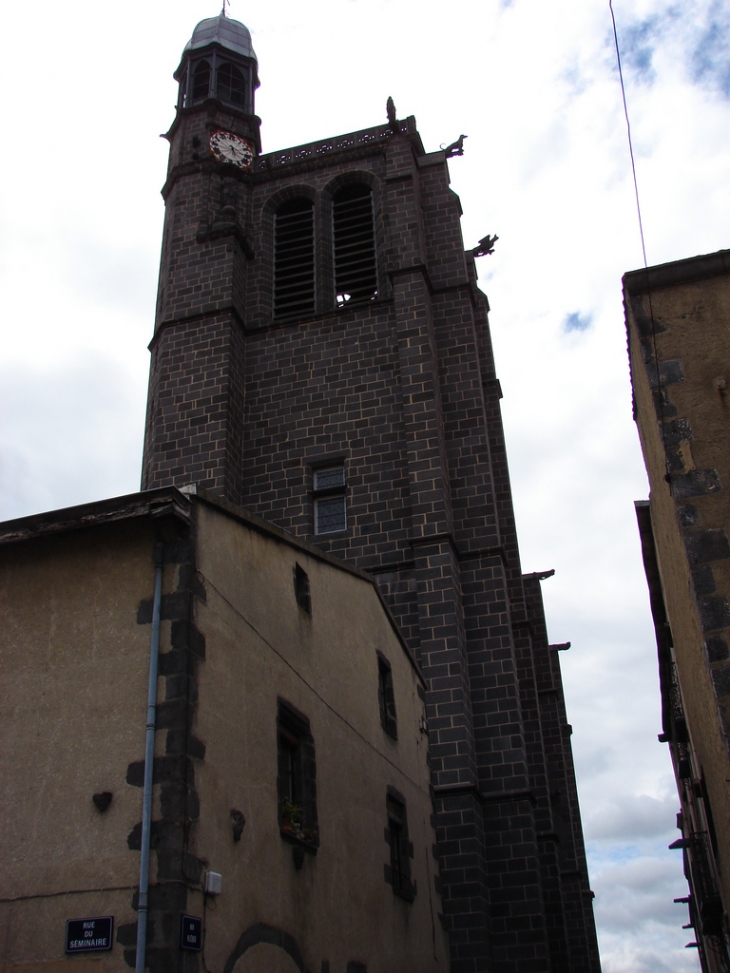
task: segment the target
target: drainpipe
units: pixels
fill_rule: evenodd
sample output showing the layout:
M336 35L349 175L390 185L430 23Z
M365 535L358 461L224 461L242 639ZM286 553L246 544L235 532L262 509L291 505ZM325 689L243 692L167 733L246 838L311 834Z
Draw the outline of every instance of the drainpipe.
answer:
M155 572L149 670L148 701L146 729L140 866L137 939L135 973L144 973L145 966L147 930L150 844L154 753L159 650L163 557L163 545L159 541L155 546Z

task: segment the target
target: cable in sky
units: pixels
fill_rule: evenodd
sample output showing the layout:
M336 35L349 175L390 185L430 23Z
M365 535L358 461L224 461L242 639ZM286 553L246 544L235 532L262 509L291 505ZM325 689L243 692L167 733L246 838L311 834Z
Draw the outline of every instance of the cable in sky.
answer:
M646 252L641 211L639 197L637 177L632 143L631 130L627 106L624 81L623 76L615 17L611 0L609 0L609 7L612 19L613 31L624 112L626 123L636 202L643 258L645 268L648 266Z

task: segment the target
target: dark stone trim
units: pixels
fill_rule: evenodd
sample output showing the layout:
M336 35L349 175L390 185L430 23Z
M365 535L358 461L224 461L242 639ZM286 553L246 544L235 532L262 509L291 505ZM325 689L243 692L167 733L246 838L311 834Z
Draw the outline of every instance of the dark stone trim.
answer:
M237 241L247 258L253 261L255 254L251 242L247 235L237 222L216 222L209 226L201 226L196 235L196 243L202 244L232 237Z
M724 529L718 529L686 530L683 535L685 545L691 563L700 564L712 561L730 558L730 545Z
M519 789L490 793L485 793L472 783L445 785L434 785L433 790L433 797L446 800L450 797L469 796L474 798L482 805L498 803L506 803L527 800L536 806L537 801L532 789Z
M652 390L662 389L669 385L683 382L685 378L681 362L677 359L661 361L658 364L652 361L652 366L646 368L648 375L649 383Z
M270 319L258 325L247 322L245 328L246 337L250 340L260 336L266 338L271 331L285 329L295 329L317 324L326 324L333 318L332 324L340 324L343 317L349 314L354 315L362 310L364 306L370 309L374 308L378 310L395 306L393 298L388 296L383 297L369 302L365 305L361 303L342 308L332 308L307 315L295 314Z
M382 574L393 573L403 571L412 571L415 567L415 560L404 560L399 562L385 563L369 568L368 573L376 576Z
M508 557L502 545L496 547L471 550L464 552L457 552L457 558L460 563L487 558L499 557L504 567L508 567Z
M290 957L301 973L308 973L305 968L300 950L294 937L280 929L263 923L256 923L243 933L228 958L223 969L223 973L232 973L237 962L250 947L263 943L276 946L284 950Z
M683 474L677 473L670 474L670 479L673 495L676 500L706 495L717 492L721 489L719 477L715 469L696 469Z
M244 323L233 302L212 308L208 311L201 311L196 313L175 318L171 318L161 321L157 326L153 337L148 345L148 350L153 351L162 333L172 327L184 326L208 319L214 319L220 316L230 315L240 327L244 328Z

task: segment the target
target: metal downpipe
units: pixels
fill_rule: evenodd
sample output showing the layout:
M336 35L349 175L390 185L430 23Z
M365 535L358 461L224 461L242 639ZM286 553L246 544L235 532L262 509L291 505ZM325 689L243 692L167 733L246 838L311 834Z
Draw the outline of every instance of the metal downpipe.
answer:
M149 898L148 897L153 775L158 669L163 559L163 545L159 541L155 546L155 573L149 669L148 700L146 730L142 818L137 937L135 973L144 973L146 956L147 925Z

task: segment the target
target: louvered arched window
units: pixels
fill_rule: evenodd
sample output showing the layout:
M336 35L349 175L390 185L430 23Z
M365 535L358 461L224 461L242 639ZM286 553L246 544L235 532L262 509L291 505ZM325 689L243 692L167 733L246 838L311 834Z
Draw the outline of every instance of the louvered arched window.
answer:
M313 313L315 308L314 216L312 200L300 198L281 205L275 214L274 233L274 315L278 316Z
M342 307L352 302L360 302L374 299L378 295L372 195L371 188L362 184L347 185L335 195L333 201L333 237L335 292L337 305Z
M216 91L218 99L233 105L244 107L245 103L245 79L243 74L237 67L227 62L218 68L216 78Z
M206 61L200 61L194 69L193 78L192 103L194 104L203 101L209 96L210 84L210 64Z

